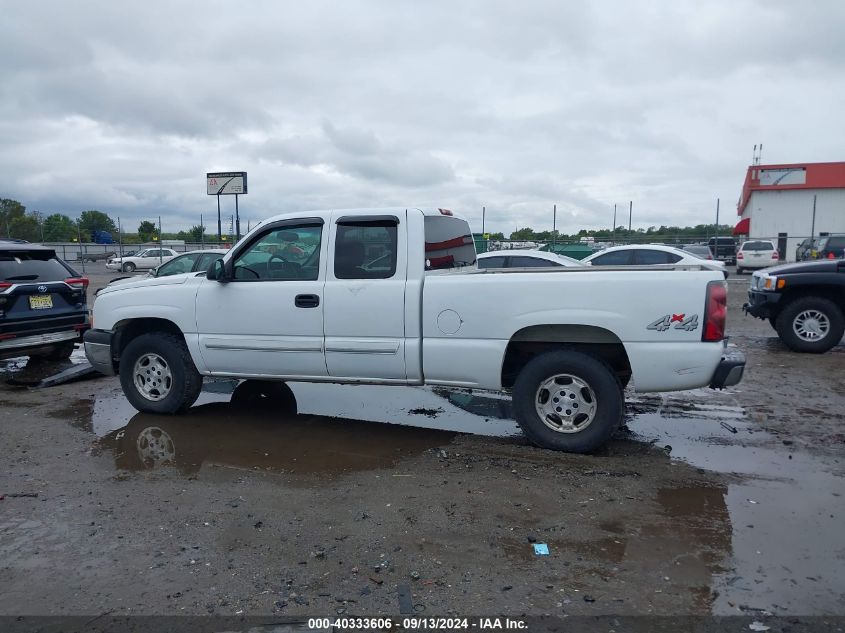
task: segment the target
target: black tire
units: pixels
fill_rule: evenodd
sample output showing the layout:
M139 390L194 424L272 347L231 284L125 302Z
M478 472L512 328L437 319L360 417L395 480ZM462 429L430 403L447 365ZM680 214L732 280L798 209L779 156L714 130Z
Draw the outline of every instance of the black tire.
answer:
M124 393L131 404L140 411L161 414L183 413L197 400L202 387L202 377L197 370L182 337L173 334L160 332L141 335L131 341L123 351L120 357L120 380ZM161 399L154 400L143 394L135 382L135 366L139 359L148 354L153 354L163 360L170 374L169 380L164 382L154 376L151 385L158 379L161 386L158 392Z
M287 415L297 415L297 402L294 394L287 384L279 381L245 380L236 387L232 394L230 403L240 408L263 409Z
M809 353L824 353L839 343L845 332L845 318L840 308L830 300L815 296L806 296L795 300L787 304L778 315L776 323L776 329L781 340L793 351ZM810 310L822 315L828 322L827 334L816 340L808 340L798 335L794 328L797 319Z
M69 359L75 348L75 343L71 341L58 344L54 346L47 351L43 352L37 354L37 357L52 361L61 361Z
M620 426L624 409L624 397L622 387L615 373L609 366L599 359L584 353L572 351L556 351L542 354L529 361L518 375L513 390L513 403L516 420L529 440L539 447L575 453L585 453L593 451L605 444ZM592 420L583 429L572 432L564 432L552 429L540 416L535 405L543 383L557 375L566 374L580 380L591 389L595 408ZM562 389L561 394L567 392L568 384L560 384Z
M135 271L136 270L136 266L135 264L131 262L126 262L128 263L123 264L122 269L123 272L131 273Z

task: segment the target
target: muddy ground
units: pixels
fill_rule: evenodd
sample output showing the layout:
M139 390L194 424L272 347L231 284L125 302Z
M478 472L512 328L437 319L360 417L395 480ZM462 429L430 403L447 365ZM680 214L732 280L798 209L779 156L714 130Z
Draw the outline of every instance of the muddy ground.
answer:
M22 360L0 361L0 427L6 448L0 455L0 614L274 614L290 616L342 614L656 614L845 615L844 473L845 344L821 356L789 353L767 323L741 316L747 277L730 280L730 340L748 355L748 369L743 383L722 393L705 390L659 395L629 394L626 426L604 451L588 456L563 455L529 446L511 419L509 399L493 394L414 388L292 384L299 414L280 411L260 399L240 403L232 381L207 382L199 403L181 418L139 414L124 401L116 378L97 378L39 390L30 385L63 367ZM534 555L535 543L548 544L549 556ZM94 288L112 275L93 273Z

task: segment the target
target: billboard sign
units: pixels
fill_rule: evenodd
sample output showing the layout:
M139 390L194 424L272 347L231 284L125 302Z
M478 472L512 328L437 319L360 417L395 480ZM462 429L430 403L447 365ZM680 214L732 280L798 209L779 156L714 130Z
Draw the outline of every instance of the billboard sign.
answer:
M247 194L247 172L219 172L217 173L207 173L207 195L220 195Z

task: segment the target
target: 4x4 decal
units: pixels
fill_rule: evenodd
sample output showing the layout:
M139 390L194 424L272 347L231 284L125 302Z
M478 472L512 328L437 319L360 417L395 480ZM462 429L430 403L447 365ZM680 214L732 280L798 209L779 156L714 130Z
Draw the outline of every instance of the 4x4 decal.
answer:
M674 329L678 329L688 331L695 331L698 327L698 315L687 316L685 313L666 315L656 320L646 327L650 330L656 330L661 332L665 331L674 325Z

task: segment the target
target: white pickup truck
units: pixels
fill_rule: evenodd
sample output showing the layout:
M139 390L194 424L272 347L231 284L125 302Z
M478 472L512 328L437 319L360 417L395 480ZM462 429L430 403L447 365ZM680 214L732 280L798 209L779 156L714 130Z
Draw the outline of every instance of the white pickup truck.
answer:
M576 452L590 451L605 443L621 423L628 380L638 392L681 390L706 386L721 388L740 381L745 363L742 353L725 353L726 285L722 273L696 266L604 267L569 267L492 270L479 269L469 224L447 210L383 209L317 212L273 217L251 231L229 253L214 262L207 272L141 279L102 289L93 308L95 327L84 336L86 355L94 367L107 374L119 373L125 396L138 410L155 413L180 413L196 402L204 375L258 380L453 386L476 389L512 391L517 420L530 440L541 447Z

